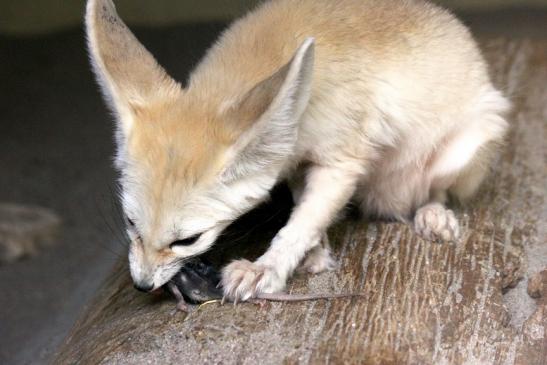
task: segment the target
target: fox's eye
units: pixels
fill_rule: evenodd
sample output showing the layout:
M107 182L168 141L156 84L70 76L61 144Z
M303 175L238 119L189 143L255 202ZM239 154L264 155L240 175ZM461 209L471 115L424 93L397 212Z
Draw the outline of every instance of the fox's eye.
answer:
M200 238L201 234L200 232L200 234L196 234L192 236L188 237L184 239L178 240L173 242L168 246L171 248L178 246L188 246L193 244Z
M135 228L135 224L134 221L127 217L126 216L127 223L131 228Z

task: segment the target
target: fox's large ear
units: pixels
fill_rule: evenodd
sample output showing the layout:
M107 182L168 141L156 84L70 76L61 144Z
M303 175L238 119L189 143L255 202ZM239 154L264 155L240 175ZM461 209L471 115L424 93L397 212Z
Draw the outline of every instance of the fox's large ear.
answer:
M147 104L176 93L180 90L180 85L170 78L167 74L158 64L154 58L136 38L119 17L111 0L88 0L86 14L86 31L90 56L96 76L106 98L114 112L117 113L123 131L127 132L131 125L135 111Z
M234 108L234 112L240 122L252 121L252 125L245 130L230 149L228 163L222 175L223 180L229 182L250 175L263 172L278 173L287 160L293 154L298 134L299 120L309 101L312 81L314 60L314 38L307 38L298 49L290 62L281 68L271 76L258 84L246 94L240 103Z

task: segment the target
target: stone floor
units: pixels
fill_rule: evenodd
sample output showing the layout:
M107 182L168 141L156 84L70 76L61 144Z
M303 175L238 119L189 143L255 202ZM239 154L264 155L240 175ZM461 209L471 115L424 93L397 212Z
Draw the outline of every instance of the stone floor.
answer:
M35 39L0 38L0 177L0 201L43 205L58 212L64 220L63 236L58 245L26 260L0 268L0 361L8 364L41 363L47 361L105 278L119 255L125 255L119 228L120 222L113 200L115 193L114 174L110 167L112 125L100 99L87 64L82 32L76 30ZM385 279L375 269L384 255L409 255L419 267L436 258L444 258L450 266L463 262L485 268L484 273L477 269L470 274L461 271L463 283L476 283L483 306L476 309L470 301L464 308L493 312L496 305L507 305L509 316L502 310L489 323L499 336L496 343L514 347L513 355L523 341L522 325L536 308L536 303L525 294L526 281L502 295L502 288L510 281L488 276L498 272L508 278L537 271L547 262L545 247L545 185L544 157L545 151L545 110L539 107L547 103L544 86L547 59L544 42L547 38L547 12L515 11L462 15L489 48L490 59L497 71L498 82L510 91L521 107L512 136L514 144L502 158L496 176L504 179L493 183L469 211L469 243L459 251L455 248L442 249L416 241L404 227L349 221L333 230L333 237L338 240L337 253L343 260L346 275L339 277L329 274L312 278L296 278L294 289L307 290L359 288L376 293L371 286L383 282L397 286L400 280L387 271ZM88 361L128 362L127 354L131 351L135 361L143 361L172 344L177 353L164 351L167 360L190 353L197 360L209 359L213 361L243 345L249 350L271 345L270 354L286 351L289 360L314 359L311 353L293 346L314 346L328 356L350 356L356 352L355 341L370 338L372 329L361 338L351 328L378 317L377 326L395 326L401 312L395 311L389 322L383 323L377 312L399 307L396 299L387 293L376 300L383 305L365 307L358 303L352 309L348 302L316 303L291 306L273 305L270 311L262 312L247 306L235 309L213 305L194 317L168 317L172 303L142 298L126 287L127 277L111 278L94 305L114 296L127 307L135 306L135 311L105 311L104 316L116 324L130 316L153 323L152 329L132 342L137 329L126 327L126 335L88 352ZM138 35L173 76L181 80L221 29L221 25L201 25L138 31ZM402 357L405 349L432 345L437 359L458 359L445 346L451 333L455 336L470 329L465 327L444 328L436 338L418 337L414 343L403 337L389 338L390 334L410 332L385 331L384 343L399 343ZM412 315L424 315L426 325L442 326L441 320L458 298L458 277L449 278L429 269L430 281L453 285L435 288L437 297L450 292L449 306L428 316L418 304ZM294 331L276 325L277 318L284 318L285 325L295 322L314 324L323 331L305 331L301 335L305 341L294 341ZM329 336L350 336L342 353L332 353ZM343 259L354 242L364 242L357 248L364 261L352 262ZM469 330L476 348L493 339L478 331ZM66 345L58 361L74 362L74 354ZM234 317L223 326L211 326L211 319L219 316ZM506 252L493 249L504 243L507 236L512 242ZM90 329L89 320L95 317L81 317L80 328ZM203 353L203 348L219 341L216 352ZM475 324L463 310L460 319L466 325ZM486 209L486 201L497 199L494 210ZM510 38L511 42L491 41L499 35ZM337 313L344 313L348 322L337 322ZM497 355L511 361L510 350ZM250 341L247 345L233 339L239 336ZM273 347L270 336L273 332L279 336ZM460 351L475 356L472 348ZM510 263L521 270L509 271ZM257 324L248 329L249 318ZM399 249L389 242L400 242ZM358 240L348 241L355 234Z

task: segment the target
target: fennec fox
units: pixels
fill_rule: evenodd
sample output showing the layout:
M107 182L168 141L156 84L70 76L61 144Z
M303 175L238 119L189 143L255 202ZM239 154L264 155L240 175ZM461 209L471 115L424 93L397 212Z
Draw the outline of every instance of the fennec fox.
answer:
M333 266L325 232L334 218L353 197L365 213L406 221L412 219L416 232L427 239L458 240L459 230L455 215L444 206L448 194L464 201L473 194L484 177L495 146L501 142L508 125L502 116L510 107L503 95L492 86L484 59L467 29L447 11L420 0L276 0L262 4L226 30L193 71L185 88L168 76L119 18L111 0L88 0L86 20L87 34L93 67L103 91L117 117L117 153L115 163L120 172L122 206L128 220L128 233L132 242L129 254L131 274L137 288L146 291L158 288L168 281L188 258L209 250L221 232L234 220L267 198L270 190L279 180L287 179L294 192L295 207L286 226L278 232L267 252L256 261L236 260L223 269L222 283L227 299L245 300L258 293L282 291L290 274L300 265L314 273Z

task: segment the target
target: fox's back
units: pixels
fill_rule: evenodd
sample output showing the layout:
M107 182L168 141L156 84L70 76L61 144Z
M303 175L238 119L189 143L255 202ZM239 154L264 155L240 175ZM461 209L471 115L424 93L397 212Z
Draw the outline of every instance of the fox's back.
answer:
M406 151L403 155L389 159L396 166L413 164L427 156L437 143L457 125L471 119L461 113L462 108L472 109L471 104L488 90L490 83L485 62L469 32L450 12L424 1L374 0L274 0L264 4L233 24L210 50L192 75L189 93L195 91L213 105L225 105L236 99L289 61L298 45L308 37L314 37L316 44L311 97L309 105L302 119L301 130L298 146L299 155L315 161L326 158L322 151L337 151L328 155L334 160L354 156L358 159L376 158L377 151L367 148L372 145Z
M244 92L289 61L298 45L307 37L315 37L316 49L314 76L314 87L318 87L363 80L371 80L370 76L386 74L392 70L406 68L408 74L422 79L434 74L437 79L449 74L451 81L464 85L470 71L478 74L485 73L483 62L466 28L447 11L425 1L373 0L274 0L264 4L233 24L222 36L194 72L191 85L215 90L224 98Z

